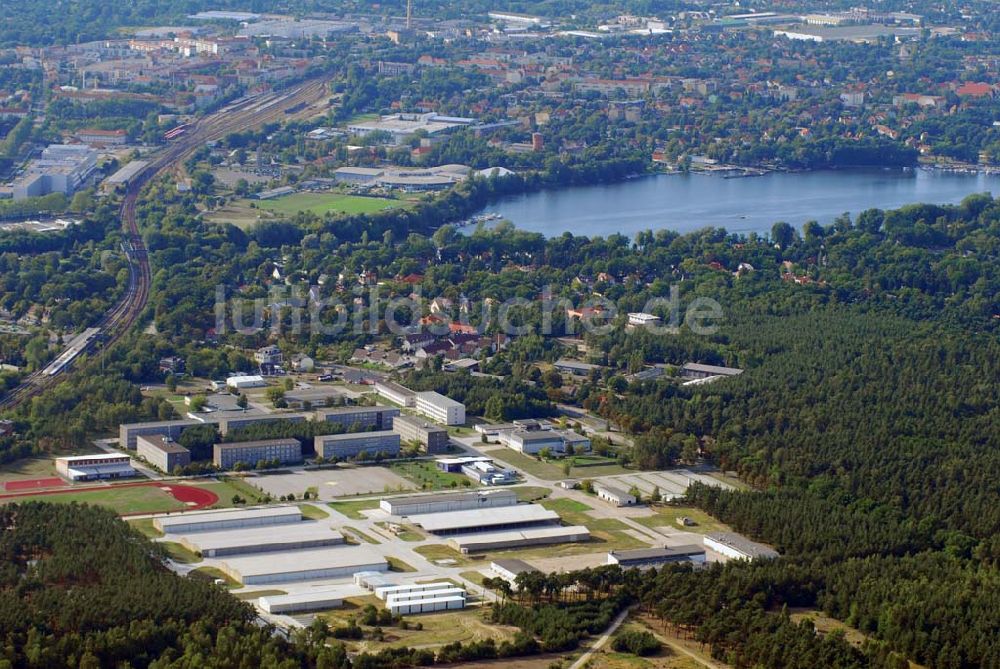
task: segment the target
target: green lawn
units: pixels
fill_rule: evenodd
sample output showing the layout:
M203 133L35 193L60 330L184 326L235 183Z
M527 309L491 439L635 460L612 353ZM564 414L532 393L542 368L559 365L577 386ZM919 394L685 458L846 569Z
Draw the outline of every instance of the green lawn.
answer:
M409 525L401 525L402 529L398 533L393 533L389 528L389 523L385 522L379 522L375 524L384 530L388 534L406 542L416 542L424 540L424 536L415 526Z
M535 502L546 498L551 494L551 490L547 488L535 486L517 486L509 489L516 493L519 502Z
M342 533L346 534L346 536L355 538L356 539L371 544L379 544L380 542L374 538L360 530L356 528L348 526L344 526L340 528Z
M367 500L335 502L328 503L328 506L347 517L356 520L364 520L365 516L359 513L364 510L370 510L379 508L379 501L376 499Z
M652 516L633 518L637 522L650 528L669 526L674 528L701 534L720 531L729 531L729 527L715 519L697 507L675 506L660 506L651 507L656 511L656 515ZM683 526L676 520L680 517L688 517L695 521L696 525L692 526Z
M318 507L311 504L300 504L299 507L302 512L303 517L310 520L321 520L329 517L329 513Z
M191 564L199 562L203 559L179 543L173 542L158 542L166 551L169 557L175 562L183 564Z
M463 474L444 472L438 469L433 462L424 461L397 462L388 466L390 470L408 480L412 481L419 487L425 490L454 489L461 489L475 487L472 481Z
M235 494L246 500L247 504L255 504L261 502L264 496L261 491L237 477L226 477L221 480L194 484L200 487L212 491L220 498L212 508L227 508L233 506L232 499Z
M454 560L457 565L468 565L472 563L468 558L449 546L442 544L430 544L422 546L414 547L414 551L433 563L435 563L440 560Z
M168 493L155 486L108 486L107 488L87 491L58 493L49 495L34 495L4 499L0 503L14 502L41 501L66 504L75 502L107 507L120 514L167 512L186 509L186 505L178 501Z
M132 519L127 521L131 526L148 538L155 539L165 535L153 525L153 518L143 518L141 519Z
M193 579L213 582L217 579L221 579L225 581L225 587L230 588L240 588L241 584L219 569L211 566L203 566L195 569L188 573L188 577Z
M243 592L233 593L235 597L241 600L250 600L262 597L284 595L288 593L282 590L278 590L263 590Z
M408 203L399 200L328 193L298 193L256 203L259 209L286 215L293 215L301 211L308 211L321 216L327 213L368 214L408 206Z
M596 519L592 518L585 513L593 508L579 501L563 498L558 499L548 499L540 501L540 505L559 514L561 518L569 524L576 525L585 525L589 526L594 523Z
M389 570L395 572L414 572L417 570L407 563L400 559L389 555L386 559L389 565Z
M527 456L507 448L489 450L487 455L501 461L509 464L540 479L553 481L568 478L562 466L565 461L573 461L574 457L563 460L540 461L533 457ZM578 456L589 466L573 467L570 472L569 478L586 478L630 473L630 472L613 461L607 460L608 464L599 465L589 464L595 462L595 456Z

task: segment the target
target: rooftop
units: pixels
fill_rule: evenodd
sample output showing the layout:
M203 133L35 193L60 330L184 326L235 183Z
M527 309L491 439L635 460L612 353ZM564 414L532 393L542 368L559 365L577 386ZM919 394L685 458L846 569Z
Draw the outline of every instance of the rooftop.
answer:
M290 522L297 522L301 520L301 510L296 506L270 506L245 509L234 509L199 511L153 516L167 532L169 526L193 524L205 524L224 521L241 520L270 517L284 517Z
M379 564L386 564L385 558L375 551L363 546L341 546L329 548L289 551L276 554L265 554L228 558L223 561L243 578L255 576L280 573L294 573L324 569Z
M329 526L321 522L302 521L276 526L266 526L242 528L235 528L228 530L200 532L181 535L203 552L223 548L262 546L270 544L328 538L334 539L343 537L340 533L335 531Z
M669 559L683 556L704 554L704 547L696 545L685 545L674 547L658 547L641 549L614 551L610 551L610 555L612 555L620 561L643 560Z
M515 505L477 509L410 515L409 521L432 533L453 530L473 530L490 526L550 522L558 522L560 518L558 514L541 506L532 504Z
M167 453L189 453L190 451L176 442L161 435L141 435L136 438L146 443L161 451Z
M509 572L516 574L527 572L537 572L539 570L523 560L515 559L498 559L492 561L491 565Z
M271 446L279 446L290 445L301 446L301 444L297 439L291 438L281 438L277 439L272 439L253 441L242 442L220 443L213 445L222 450L252 448Z
M735 550L751 558L773 558L780 557L779 553L773 549L762 544L753 541L736 533L728 532L716 532L705 535L705 539L710 539Z

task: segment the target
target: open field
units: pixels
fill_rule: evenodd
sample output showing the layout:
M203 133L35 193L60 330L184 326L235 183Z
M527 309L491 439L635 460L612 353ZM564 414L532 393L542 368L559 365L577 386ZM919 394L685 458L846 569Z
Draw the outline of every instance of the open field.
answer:
M278 473L262 473L248 479L253 486L268 493L274 498L279 498L290 493L300 499L306 490L316 492L318 500L328 501L351 496L405 491L415 488L412 483L386 467L376 466L352 466L317 469L313 470L297 470Z
M60 492L52 494L20 496L0 499L0 503L38 501L66 504L75 502L107 507L120 514L151 513L181 510L189 507L159 487L151 485L149 486L108 486L102 489L94 489L76 492Z
M347 501L332 502L327 505L337 512L351 519L358 520L364 520L365 518L361 511L371 510L379 508L379 501L374 498L369 500Z
M340 527L339 529L345 536L354 538L356 541L376 545L382 543L368 534L354 527L345 525Z
M650 507L656 512L656 516L634 517L633 520L647 527L653 528L668 526L674 528L701 534L720 531L731 531L728 526L718 521L700 509L694 507L665 505ZM682 526L676 519L683 516L689 517L698 524L692 526Z
M422 461L392 463L389 468L395 473L411 481L422 489L429 490L475 487L471 480L463 474L444 472L437 469L433 462Z
M239 495L249 504L259 503L263 497L259 491L246 483L242 479L235 477L226 477L221 480L195 483L196 487L202 488L215 494L219 500L210 508L227 508L233 506L232 499L234 495Z
M416 569L401 559L388 555L386 559L389 565L389 571L406 573L418 571Z
M552 491L548 488L536 486L516 486L509 489L515 492L519 502L535 502L546 498L550 496Z
M491 638L499 642L513 638L518 629L512 627L496 625L484 621L482 612L478 607L451 612L427 614L409 617L411 622L418 622L423 626L422 630L403 630L398 627L383 627L384 637L382 641L366 640L348 643L351 650L375 652L386 648L409 647L435 647L457 642L467 643ZM504 667L510 666L505 660Z
M387 536L395 537L402 541L409 542L416 542L421 541L426 537L423 533L413 525L402 525L402 530L397 533L394 533L388 529L389 522L379 522L375 524L384 531Z
M256 203L257 207L263 210L285 215L293 215L301 211L306 211L322 216L327 213L368 214L408 206L408 203L398 200L384 198L366 197L329 193L298 193L270 200L266 200Z

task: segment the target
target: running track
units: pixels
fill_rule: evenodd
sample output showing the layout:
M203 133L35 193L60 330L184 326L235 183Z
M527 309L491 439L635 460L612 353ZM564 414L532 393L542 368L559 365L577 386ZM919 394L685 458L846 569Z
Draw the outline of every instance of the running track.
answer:
M177 500L187 506L186 510L199 510L209 507L218 502L218 495L206 489L193 486L155 482L141 482L116 485L108 485L77 487L65 487L61 489L51 489L42 491L34 490L28 490L0 495L0 500L15 500L21 497L31 497L51 495L84 493L92 491L97 492L120 488L141 487L154 487L163 489ZM121 515L137 515L125 513ZM36 483L33 481L25 483Z

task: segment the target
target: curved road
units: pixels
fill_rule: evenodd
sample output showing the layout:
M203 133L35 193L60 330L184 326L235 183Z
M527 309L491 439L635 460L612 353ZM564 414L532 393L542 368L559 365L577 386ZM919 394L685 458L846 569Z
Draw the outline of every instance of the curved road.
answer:
M229 105L223 109L199 121L186 133L158 153L155 158L129 185L120 209L123 229L123 245L128 262L129 279L124 293L120 299L98 322L105 349L114 346L132 327L143 313L149 298L151 276L146 250L136 222L136 208L141 191L153 179L171 169L207 142L220 139L228 134L253 128L278 118L286 118L286 110L296 109L296 114L321 99L326 91L325 78L309 80L285 92L254 96ZM0 410L13 409L32 397L58 384L63 374L50 374L44 368L31 374L0 400Z

